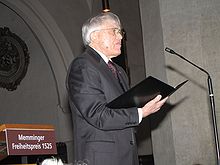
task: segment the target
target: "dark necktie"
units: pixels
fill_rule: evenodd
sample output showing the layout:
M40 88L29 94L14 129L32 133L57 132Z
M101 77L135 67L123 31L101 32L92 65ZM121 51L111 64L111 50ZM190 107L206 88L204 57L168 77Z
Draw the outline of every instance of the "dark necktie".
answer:
M117 70L114 63L112 61L108 61L108 66L111 71L116 79L118 79L118 75Z
M124 92L126 91L121 82L119 76L118 72L115 65L112 61L108 61L108 66L111 71L116 79L117 79L121 87Z

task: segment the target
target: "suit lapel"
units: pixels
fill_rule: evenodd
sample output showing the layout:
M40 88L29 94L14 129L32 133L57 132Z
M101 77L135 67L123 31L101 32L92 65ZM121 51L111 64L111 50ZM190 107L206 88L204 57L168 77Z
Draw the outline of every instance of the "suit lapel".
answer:
M118 75L119 81L122 87L124 92L128 90L129 88L129 87L128 84L129 86L128 81L126 77L127 77L127 76L125 72L123 71L125 70L121 70L123 69L116 64L116 67L118 71Z
M124 84L123 86L122 88L119 82L114 76L110 69L109 69L107 64L106 64L104 60L100 60L100 71L104 74L102 75L106 75L106 76L109 80L109 82L113 83L116 88L117 86L117 90L121 92L119 93L123 93L124 91L123 87L124 87Z

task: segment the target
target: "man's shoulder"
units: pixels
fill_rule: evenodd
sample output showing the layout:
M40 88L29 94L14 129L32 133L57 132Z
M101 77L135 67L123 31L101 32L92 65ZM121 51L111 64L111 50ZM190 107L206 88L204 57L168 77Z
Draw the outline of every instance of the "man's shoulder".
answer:
M76 56L78 57L74 58L70 65L71 69L72 68L80 66L82 67L87 64L88 64L88 60L89 62L88 58L85 57L87 56L79 55L81 56Z
M85 53L82 54L78 56L71 62L70 67L73 68L79 67L80 68L86 68L91 67L97 64L98 63L94 61L97 61L93 59L94 58L90 56Z
M82 53L75 57L73 61L84 60L90 60L94 58L100 59L96 57L99 57L97 52L93 49L91 47L87 46L86 48Z

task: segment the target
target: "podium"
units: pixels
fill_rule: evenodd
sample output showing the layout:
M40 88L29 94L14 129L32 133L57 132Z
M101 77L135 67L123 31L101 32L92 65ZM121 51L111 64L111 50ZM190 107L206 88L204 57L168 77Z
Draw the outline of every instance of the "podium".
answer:
M55 131L53 126L51 125L46 125L24 124L3 124L1 125L0 126L0 161L11 155L19 155L25 157L29 156L30 155L56 155L57 153L56 143L55 136Z

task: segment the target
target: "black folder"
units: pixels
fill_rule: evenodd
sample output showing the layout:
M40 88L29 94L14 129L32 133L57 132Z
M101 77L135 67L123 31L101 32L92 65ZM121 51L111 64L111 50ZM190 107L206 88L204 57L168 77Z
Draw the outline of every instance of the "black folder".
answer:
M151 76L150 76L145 79L133 87L131 88L123 94L118 97L107 104L107 107L112 108L125 108L136 107L140 108L142 107L148 102L154 98L158 95L162 95L162 98L164 98L171 95L172 94L178 89L185 84L188 80L186 80L181 83L175 87L173 87Z

